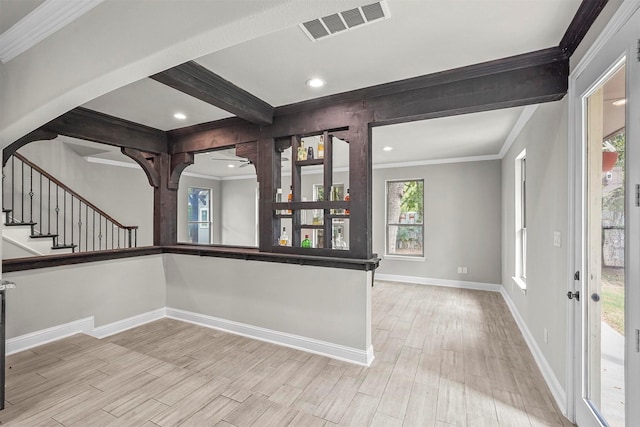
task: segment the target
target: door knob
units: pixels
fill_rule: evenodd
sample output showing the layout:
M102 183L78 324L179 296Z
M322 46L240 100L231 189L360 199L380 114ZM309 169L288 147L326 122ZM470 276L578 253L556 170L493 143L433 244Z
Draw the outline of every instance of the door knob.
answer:
M600 299L600 298L599 294L595 293L594 292L591 296L591 298L594 302L598 302Z

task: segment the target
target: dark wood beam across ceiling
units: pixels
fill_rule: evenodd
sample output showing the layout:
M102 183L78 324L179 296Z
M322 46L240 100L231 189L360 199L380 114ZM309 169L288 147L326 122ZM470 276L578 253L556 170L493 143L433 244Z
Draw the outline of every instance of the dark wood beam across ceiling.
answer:
M576 14L572 20L563 37L558 46L569 56L573 54L588 31L608 2L608 0L583 0Z
M77 107L46 124L40 128L61 135L123 148L132 148L148 152L156 153L167 152L167 137L164 131L105 114L81 107Z
M190 61L162 72L151 76L150 78L191 96L229 112L251 123L258 125L267 125L272 123L274 107L193 61Z
M230 146L263 138L278 138L290 135L304 135L322 129L347 128L355 116L364 117L373 126L404 122L554 101L561 99L567 93L569 66L567 56L557 47L544 50L390 83L276 108L273 125L258 127L238 119L213 122L169 132L170 152L201 152Z

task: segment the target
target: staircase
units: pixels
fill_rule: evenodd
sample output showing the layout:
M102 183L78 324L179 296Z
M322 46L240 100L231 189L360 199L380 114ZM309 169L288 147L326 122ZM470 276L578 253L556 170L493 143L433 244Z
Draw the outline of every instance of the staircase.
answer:
M55 253L69 253L108 250L137 247L137 226L125 226L45 171L18 153L14 153L3 169L2 181L3 189L3 198L2 202L5 228L3 232L3 240L13 243L19 250L32 255L43 255Z

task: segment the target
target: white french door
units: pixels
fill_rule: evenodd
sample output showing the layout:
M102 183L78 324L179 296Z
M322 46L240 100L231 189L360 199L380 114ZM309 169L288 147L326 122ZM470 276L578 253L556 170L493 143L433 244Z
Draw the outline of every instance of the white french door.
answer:
M573 412L578 426L640 426L640 301L640 52L640 1L626 1L611 21L618 29L613 29L602 43L598 41L575 70L570 82L572 125L571 170L574 176L572 213L574 225L571 266L577 274L570 288L573 340L569 393L569 416Z

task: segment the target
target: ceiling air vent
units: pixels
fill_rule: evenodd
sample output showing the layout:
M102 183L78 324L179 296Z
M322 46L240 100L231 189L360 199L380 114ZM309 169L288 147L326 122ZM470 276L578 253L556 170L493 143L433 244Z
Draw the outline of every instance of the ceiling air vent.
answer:
M346 30L350 30L363 25L377 22L390 17L388 6L385 0L375 3L309 21L299 25L302 30L313 42L326 37L337 34Z

